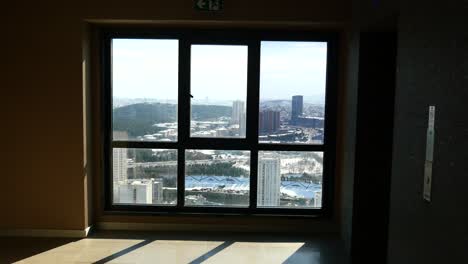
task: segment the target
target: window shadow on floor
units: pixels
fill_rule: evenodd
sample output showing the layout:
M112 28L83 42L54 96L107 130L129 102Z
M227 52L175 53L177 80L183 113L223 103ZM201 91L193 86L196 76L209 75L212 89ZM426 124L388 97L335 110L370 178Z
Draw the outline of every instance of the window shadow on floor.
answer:
M215 248L204 254L199 257L188 264L199 264L211 257L220 252L234 243L235 242L230 241L229 242L225 242Z
M124 249L111 255L99 260L95 262L92 263L94 264L103 264L113 260L117 258L127 254L138 249L147 245L155 241L154 239L150 239L141 242L137 244Z
M160 232L129 232L108 231L95 233L85 239L35 238L0 238L0 263L11 263L29 258L25 263L35 263L40 260L48 259L63 260L78 260L84 263L89 263L130 262L135 263L152 261L158 259L172 259L176 257L180 263L196 264L208 262L213 263L237 263L252 260L268 263L342 264L346 262L344 258L342 242L336 237L299 236L253 233L224 233Z
M0 239L0 264L16 262L30 257L53 249L62 246L79 240L80 239L64 238L40 238L18 237L4 237Z

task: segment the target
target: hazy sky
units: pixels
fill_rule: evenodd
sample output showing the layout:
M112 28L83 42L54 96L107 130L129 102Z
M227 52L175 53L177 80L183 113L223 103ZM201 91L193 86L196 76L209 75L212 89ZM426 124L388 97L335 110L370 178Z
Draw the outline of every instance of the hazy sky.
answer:
M173 100L177 98L178 82L178 40L171 40L113 39L113 96L124 98L151 98L163 100ZM316 96L323 96L325 91L326 59L327 47L325 42L290 42L268 41L261 44L261 86L260 95L262 99L290 99L292 95ZM247 74L247 46L228 46L194 45L191 51L192 55L191 76L191 93L195 99L224 100L245 100L246 96Z

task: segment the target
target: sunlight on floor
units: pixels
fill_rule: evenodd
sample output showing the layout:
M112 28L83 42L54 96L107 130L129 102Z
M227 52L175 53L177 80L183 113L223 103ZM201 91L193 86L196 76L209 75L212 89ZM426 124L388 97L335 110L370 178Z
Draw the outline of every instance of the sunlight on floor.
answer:
M304 243L293 243L249 242L237 242L205 261L204 263L218 263L227 264L234 263L232 264L243 263L243 264L252 263L279 264L285 261L304 245Z
M100 260L144 241L145 240L115 239L83 239L78 241L66 244L48 251L41 253L15 263L54 264L85 263L92 263Z
M235 242L213 241L192 241L170 240L142 240L120 239L93 239L89 238L73 242L36 255L15 263L40 263L49 264L94 263L98 264L103 263L123 264L134 263L144 264L149 263L176 263L180 264L197 263L220 263L224 264L235 263L266 263L271 264L282 263L296 253L305 243L283 243L261 242Z
M182 264L189 263L212 250L224 242L212 241L183 241L161 240L157 240L145 246L128 253L107 263L117 264L132 263L144 264L148 263L178 263Z

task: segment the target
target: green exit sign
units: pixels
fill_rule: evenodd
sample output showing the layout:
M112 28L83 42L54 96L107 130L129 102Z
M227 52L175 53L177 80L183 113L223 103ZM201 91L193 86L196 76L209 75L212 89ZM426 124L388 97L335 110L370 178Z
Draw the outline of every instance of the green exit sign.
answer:
M221 11L223 8L223 0L195 0L195 9L201 11Z

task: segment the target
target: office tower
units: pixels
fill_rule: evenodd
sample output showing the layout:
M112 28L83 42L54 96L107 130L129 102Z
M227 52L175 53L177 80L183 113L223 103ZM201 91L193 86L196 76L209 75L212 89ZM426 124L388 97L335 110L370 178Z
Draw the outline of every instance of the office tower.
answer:
M258 206L280 206L280 183L281 179L280 172L280 160L276 158L261 158L258 162L258 185L257 202Z
M242 117L245 113L245 106L244 101L241 101L237 100L233 102L232 109L231 124L241 124L242 118Z
M228 137L229 135L229 130L227 130L227 129L223 127L221 128L216 129L216 137Z
M153 197L152 203L155 204L162 204L163 202L163 183L158 181L153 181L153 194L152 199Z
M239 136L241 137L245 137L246 135L246 116L245 112L244 112L241 117L240 123L239 126Z
M260 112L259 119L260 128L260 132L275 132L279 129L280 125L280 112L278 111L267 110Z
M322 206L322 193L321 191L317 191L316 193L315 191L314 198L314 207L319 208L323 207Z
M128 170L127 161L127 149L123 149L115 148L113 150L113 182L123 181L127 180L127 168ZM113 133L113 137L122 140L128 139L128 137L127 132L121 131L114 131Z
M303 114L303 96L301 95L297 95L292 97L292 104L291 119L293 122L294 123L297 118Z
M295 124L304 127L319 128L323 128L324 126L324 118L322 117L298 117L294 120L296 121Z
M148 181L144 181L122 182L117 184L117 194L114 199L114 202L118 203L129 204L153 204L153 179Z

